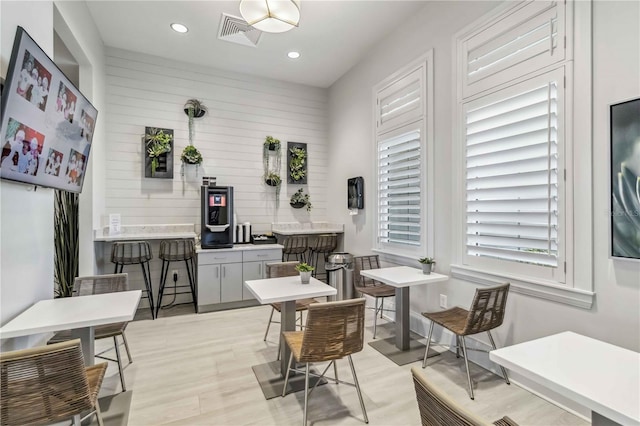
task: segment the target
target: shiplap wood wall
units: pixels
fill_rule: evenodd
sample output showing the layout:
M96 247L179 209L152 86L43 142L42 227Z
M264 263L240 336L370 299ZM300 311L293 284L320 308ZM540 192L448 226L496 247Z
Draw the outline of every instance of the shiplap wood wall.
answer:
M326 220L327 176L328 94L327 90L194 65L107 47L107 111L99 118L107 121L106 202L104 225L109 213L120 213L124 224L154 224L195 223L200 229L200 186L202 176L215 176L219 185L234 186L235 208L239 222L251 222L254 232L268 231L272 222ZM175 129L174 179L143 178L142 142L145 126ZM288 141L308 143L308 184L303 186L310 194L314 209L308 214L305 209L294 210L289 205L289 198L301 185L286 185L286 145ZM188 142L188 119L183 110L184 103L192 97L203 101L209 111L205 117L195 120L195 145L202 153L205 161L196 174L194 167L187 167L185 177L181 176L180 154ZM279 139L282 143L282 186L278 206L274 189L263 184L262 145L267 134Z

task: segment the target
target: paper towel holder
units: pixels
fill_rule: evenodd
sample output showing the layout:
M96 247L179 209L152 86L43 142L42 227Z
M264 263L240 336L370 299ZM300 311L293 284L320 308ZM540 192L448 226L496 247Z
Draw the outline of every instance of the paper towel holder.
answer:
M364 181L363 177L359 176L353 178L349 178L347 182L347 193L348 209L364 209Z

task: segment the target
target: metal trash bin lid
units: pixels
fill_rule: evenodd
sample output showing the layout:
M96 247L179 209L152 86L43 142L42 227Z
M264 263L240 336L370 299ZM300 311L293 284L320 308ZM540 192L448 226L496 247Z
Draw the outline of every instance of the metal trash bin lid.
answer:
M329 263L338 264L348 264L353 263L354 257L352 254L344 252L333 252L335 253L331 253L328 257L328 261Z

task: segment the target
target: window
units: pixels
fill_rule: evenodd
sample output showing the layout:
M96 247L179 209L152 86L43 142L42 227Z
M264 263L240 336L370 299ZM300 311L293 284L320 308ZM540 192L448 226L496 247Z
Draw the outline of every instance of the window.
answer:
M432 234L432 179L428 178L433 168L426 163L432 156L428 154L432 149L432 71L432 52L424 57L387 78L374 89L376 128L375 132L376 140L377 212L375 249L385 253L416 258L431 253L433 247L428 236Z
M567 103L565 82L573 76L565 71L572 54L566 46L568 20L564 2L522 2L458 39L459 69L459 83L458 98L462 144L461 159L463 163L462 194L462 258L465 265L512 276L522 276L557 284L566 284L566 241L571 231L565 218L570 207L566 195L565 180L569 148L567 143L565 119L572 114Z

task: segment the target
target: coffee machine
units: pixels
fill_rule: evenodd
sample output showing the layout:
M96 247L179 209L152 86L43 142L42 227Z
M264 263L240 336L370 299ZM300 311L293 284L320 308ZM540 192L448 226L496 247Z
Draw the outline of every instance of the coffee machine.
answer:
M229 248L233 247L233 234L234 230L233 215L233 187L201 186L201 246L206 249L225 248Z

